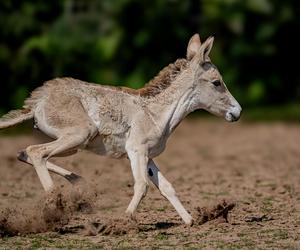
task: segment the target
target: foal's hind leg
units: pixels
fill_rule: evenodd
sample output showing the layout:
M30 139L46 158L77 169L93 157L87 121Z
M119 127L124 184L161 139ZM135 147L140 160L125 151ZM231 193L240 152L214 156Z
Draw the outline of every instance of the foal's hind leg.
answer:
M40 180L45 191L49 191L53 186L53 182L47 169L46 162L49 158L56 155L77 147L79 146L88 140L90 135L90 131L85 129L80 128L74 129L73 132L69 130L65 135L63 135L55 141L49 143L31 146L27 147L25 152L28 156L29 160L26 160L33 164Z
M39 178L43 186L46 191L50 190L53 186L53 182L48 171L46 163L50 157L64 153L77 148L81 145L87 143L90 138L94 136L97 131L97 129L84 108L80 100L80 99L63 92L55 92L49 93L47 98L40 102L35 109L34 117L38 128L46 134L57 139L58 140L48 143L39 145L35 145L27 147L24 153L28 156L29 160L26 162L30 162L35 168Z
M63 177L68 180L71 184L75 184L80 181L84 180L81 176L76 174L61 167L54 164L49 161L47 161L46 164L47 169L51 172L59 175ZM27 163L32 166L34 165L28 157L25 151L20 151L17 157L21 161Z

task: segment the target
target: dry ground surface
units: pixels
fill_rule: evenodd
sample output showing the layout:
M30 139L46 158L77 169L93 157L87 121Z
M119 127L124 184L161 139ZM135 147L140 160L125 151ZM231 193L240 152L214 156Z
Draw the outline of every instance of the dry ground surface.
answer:
M128 159L116 160L98 156L84 151L70 157L52 159L56 163L85 177L88 185L78 185L74 187L61 177L53 176L57 189L51 194L45 196L33 168L16 160L17 151L29 145L46 141L37 131L31 135L5 136L0 137L0 249L203 249L300 249L300 124L268 123L248 123L242 122L231 124L219 120L189 119L184 121L169 140L166 151L156 159L166 177L171 181L184 205L193 215L196 220L192 227L185 226L175 211L152 185L149 189L148 194L139 207L136 222L127 219L124 212L133 194L133 182ZM209 216L210 208L222 205L224 201L236 204L228 215L228 223L223 217L216 218Z

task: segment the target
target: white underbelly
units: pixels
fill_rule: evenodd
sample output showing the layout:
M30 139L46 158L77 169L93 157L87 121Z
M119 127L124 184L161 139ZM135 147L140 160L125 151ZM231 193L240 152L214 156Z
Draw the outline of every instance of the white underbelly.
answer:
M109 156L115 158L119 158L123 157L127 155L125 148L125 139L115 135L104 136L102 135L98 135L87 145L86 149L99 155L104 155Z

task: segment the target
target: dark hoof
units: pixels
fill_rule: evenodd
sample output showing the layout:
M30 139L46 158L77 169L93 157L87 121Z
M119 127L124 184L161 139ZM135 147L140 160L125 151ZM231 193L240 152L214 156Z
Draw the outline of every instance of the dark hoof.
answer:
M68 175L63 176L71 183L74 184L80 181L81 181L85 180L80 176L76 174L72 173Z
M23 161L21 162L26 162L27 164L28 156L26 152L26 151L23 150L19 152L17 156L18 160Z

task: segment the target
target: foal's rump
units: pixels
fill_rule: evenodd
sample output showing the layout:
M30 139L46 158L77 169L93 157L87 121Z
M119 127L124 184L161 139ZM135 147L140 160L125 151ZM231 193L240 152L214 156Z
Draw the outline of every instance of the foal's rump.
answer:
M23 122L27 120L32 119L34 116L35 110L38 104L45 99L50 91L49 90L57 87L61 88L60 83L63 82L58 79L54 79L44 83L41 87L36 88L31 94L31 96L26 99L24 103L23 108L18 110L13 110L9 112L0 118L0 129L7 128Z
M96 128L83 106L80 99L78 97L70 95L69 93L62 93L52 92L44 99L39 102L34 112L35 125L43 132L49 136L53 138L58 138L63 135L71 134L84 130L88 131L88 133L92 135L96 132Z

